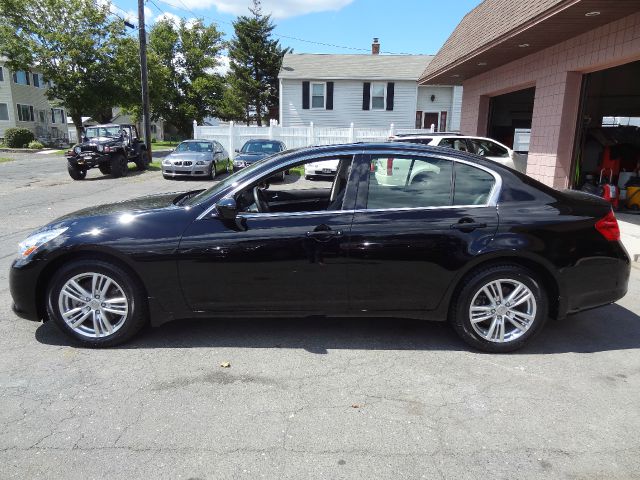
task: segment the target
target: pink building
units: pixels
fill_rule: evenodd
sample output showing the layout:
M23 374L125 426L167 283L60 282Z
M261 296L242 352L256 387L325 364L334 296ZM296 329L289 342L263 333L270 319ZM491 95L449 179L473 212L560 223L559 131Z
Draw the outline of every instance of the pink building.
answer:
M593 182L603 167L612 169L616 181L621 172L636 170L640 156L640 0L486 0L466 15L422 75L419 84L463 84L461 131L465 134L488 136L512 145L515 129L531 129L526 173L556 188L581 187L586 182Z

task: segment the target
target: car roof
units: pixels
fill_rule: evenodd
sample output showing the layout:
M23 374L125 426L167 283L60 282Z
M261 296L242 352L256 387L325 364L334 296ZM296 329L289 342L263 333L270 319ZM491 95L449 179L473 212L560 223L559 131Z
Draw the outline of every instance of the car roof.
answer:
M427 132L423 133L407 133L405 134L401 133L393 135L391 138L401 138L424 137L448 136L462 136L462 134L458 132Z
M187 139L182 141L181 142L181 143L200 142L208 142L210 143L214 141L215 140L203 139Z
M257 143L280 143L282 144L283 142L278 140L260 139L250 139L244 142L247 143L252 142Z
M85 128L100 127L106 127L104 128L111 127L130 127L134 125L130 124L115 124L111 123L109 124L103 124L93 125L89 125Z

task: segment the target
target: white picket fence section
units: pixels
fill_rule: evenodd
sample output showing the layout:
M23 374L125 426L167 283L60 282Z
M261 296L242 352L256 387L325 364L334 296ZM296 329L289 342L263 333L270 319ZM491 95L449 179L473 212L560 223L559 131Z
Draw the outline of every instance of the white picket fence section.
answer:
M273 123L268 126L239 126L230 121L228 125L218 126L203 126L193 122L194 139L202 139L215 140L222 144L229 153L231 158L235 158L235 150L240 149L247 140L254 139L281 140L288 149L310 146L341 144L357 142L367 142L386 141L391 135L406 133L427 133L429 130L411 129L396 129L392 123L389 128L375 128L355 127L353 123L348 127L344 128L326 127L318 127L311 122L309 126L289 127L283 127Z

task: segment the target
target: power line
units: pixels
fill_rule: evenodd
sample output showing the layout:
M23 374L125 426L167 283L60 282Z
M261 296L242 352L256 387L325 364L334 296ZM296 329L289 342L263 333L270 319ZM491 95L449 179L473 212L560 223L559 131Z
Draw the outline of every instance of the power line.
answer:
M349 50L369 52L369 48L354 47L328 43L311 40L303 39L302 38L284 35L273 32L272 34L277 37L306 43ZM205 18L215 23L224 23L233 26L232 22L213 18L203 14L197 14L192 10L181 0L176 0L185 8L182 8L165 0L157 0L160 2L173 8L188 12L197 18ZM382 52L380 53L393 54L406 54L404 53Z

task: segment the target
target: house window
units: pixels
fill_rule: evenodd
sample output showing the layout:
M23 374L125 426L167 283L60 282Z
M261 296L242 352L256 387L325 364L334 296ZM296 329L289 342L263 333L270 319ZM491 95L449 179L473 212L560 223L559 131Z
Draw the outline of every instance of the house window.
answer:
M63 109L52 108L51 111L51 120L53 124L59 123L62 124L64 123L64 113Z
M18 71L14 72L13 77L14 83L24 85L30 85L30 82L28 73L24 71Z
M0 121L7 121L9 120L8 109L8 105L5 103L0 103Z
M311 83L311 107L316 108L325 109L325 83Z
M46 82L42 74L34 73L33 74L33 86L39 88L45 88L46 86Z
M34 122L34 111L33 106L21 104L16 104L17 109L18 113L18 120L24 122Z
M372 83L371 88L371 110L384 110L386 107L386 83Z

